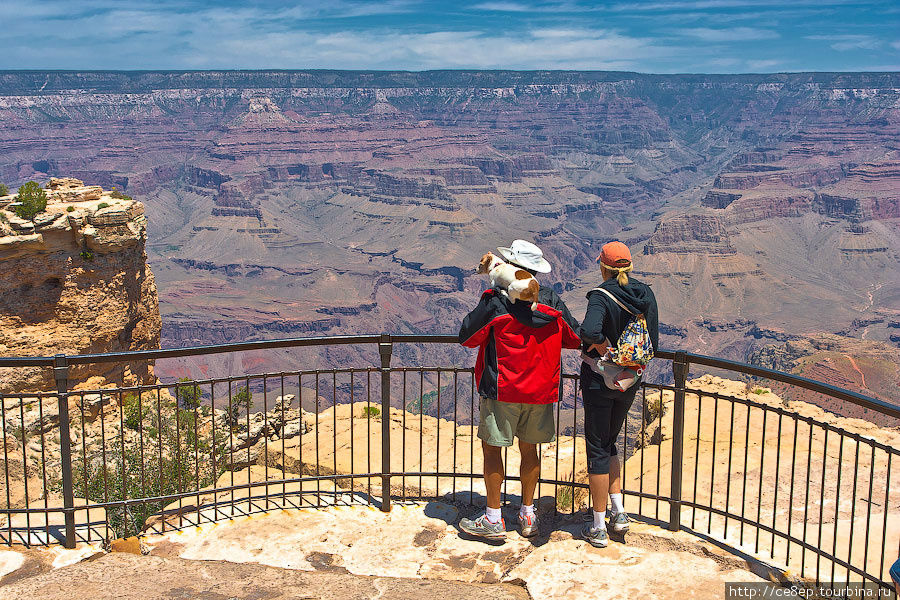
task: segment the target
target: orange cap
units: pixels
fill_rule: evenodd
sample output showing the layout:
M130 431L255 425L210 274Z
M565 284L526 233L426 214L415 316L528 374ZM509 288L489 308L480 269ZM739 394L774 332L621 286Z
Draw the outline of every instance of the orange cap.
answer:
M632 259L630 251L624 243L617 241L606 243L601 249L601 253L596 260L605 266L612 268L621 268L631 266Z

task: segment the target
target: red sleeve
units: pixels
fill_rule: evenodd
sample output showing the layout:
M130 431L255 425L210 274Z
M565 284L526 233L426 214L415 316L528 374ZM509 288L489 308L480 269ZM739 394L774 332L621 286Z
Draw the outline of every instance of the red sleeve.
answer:
M562 342L562 347L569 349L577 349L581 347L581 341L577 334L564 318L559 318L561 328Z
M458 337L459 343L465 347L474 348L478 347L486 341L493 320L497 315L498 308L493 290L488 290L483 293L478 305L464 318Z

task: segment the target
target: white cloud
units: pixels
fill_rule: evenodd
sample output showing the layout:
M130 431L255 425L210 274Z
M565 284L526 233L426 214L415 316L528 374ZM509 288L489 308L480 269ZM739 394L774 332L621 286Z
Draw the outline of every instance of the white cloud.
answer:
M771 72L772 68L782 63L780 60L768 59L761 60L747 60L745 63L749 71L754 72Z
M900 50L900 40L892 42L891 41L890 46L893 48L897 50Z
M534 8L530 5L516 2L500 1L495 2L486 2L472 6L473 9L486 11L509 12L530 12Z
M835 34L831 35L816 35L806 36L806 39L828 41L831 48L839 51L858 50L872 50L876 49L882 45L882 41L872 36L863 34Z
M611 6L611 10L622 12L644 11L648 12L665 11L683 11L717 9L748 8L758 8L770 6L778 7L819 6L837 6L869 3L869 0L793 0L787 4L784 0L679 0L675 1L641 2L622 3Z
M749 27L737 27L721 29L715 29L702 27L700 28L686 28L677 30L676 33L686 36L695 38L705 42L726 42L749 41L779 38L779 34L772 30Z

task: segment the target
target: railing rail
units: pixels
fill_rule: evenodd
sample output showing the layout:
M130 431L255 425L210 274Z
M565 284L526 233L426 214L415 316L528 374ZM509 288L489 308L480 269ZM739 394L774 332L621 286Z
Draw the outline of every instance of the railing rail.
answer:
M130 510L196 499L198 520L203 506L212 506L213 519L229 514L240 501L250 506L256 499L269 503L293 494L309 494L302 486L315 484L321 506L322 484L349 480L349 490L368 490L367 502L372 502L372 478L380 479L380 510L390 511L393 497L407 498L410 480L418 479L418 496L443 494L442 480L451 480L453 496L457 493L457 481L468 480L470 502L476 481L474 428L476 385L472 368L394 365L396 344L456 344L456 335L360 335L361 336L308 337L159 350L47 357L0 357L0 368L52 368L56 394L0 393L6 506L0 512L6 518L7 543L14 543L14 529L31 544L35 532L43 531L49 544L51 513L62 516L58 538L66 547L75 547L81 526L92 536L90 511L104 511L102 526L110 531L109 510L117 512L127 524ZM642 382L639 426L631 428L627 421L621 442L626 460L623 466L625 493L640 503L637 513L652 517L644 508L648 503L659 520L673 530L702 531L744 545L745 529L755 537L755 551L770 536L767 552L787 565L801 553L799 572L808 576L807 557L815 557L815 578L820 579L820 560L831 565L832 579L838 566L848 580L854 577L888 587L884 558L895 522L887 514L900 498L900 476L891 477L900 460L900 451L890 444L787 410L785 407L690 387L687 383L691 366L701 366L780 382L900 419L900 406L793 374L678 350L657 352L658 359L671 361L674 385ZM288 372L233 375L174 384L130 385L106 390L72 391L69 370L73 366L139 362L258 350L368 344L379 356L377 368L308 369ZM570 506L574 512L576 490L586 489L577 464L584 457L579 445L578 377L565 374L557 407L558 442L556 441L553 473L542 471L539 485L555 486L556 508ZM242 417L240 387L250 395L251 382L262 389L264 418L268 414L269 389L280 382L281 479L269 480L269 430L264 435L264 456L251 461L251 446L234 447L237 429L249 439L253 426L249 405ZM300 434L295 467L299 477L287 477L285 386L296 389L302 405L305 382L314 379L315 433ZM44 401L56 400L59 446L59 464L47 457ZM100 394L100 456L93 447L89 457L86 397ZM350 465L339 469L338 410L349 401ZM29 494L29 458L34 462L38 446L42 473L42 506L33 506ZM13 502L10 483L19 475L12 472L18 444L10 457L10 433L16 442L20 435L24 500ZM209 399L212 417L203 427L212 426L211 443L201 441L199 402L182 410L182 398ZM120 425L109 443L104 430L104 395L117 399ZM176 490L151 485L153 464L170 467L173 459L178 480ZM174 389L174 435L164 441L163 390ZM236 466L265 464L265 481L234 482ZM139 452L140 490L130 496L126 457ZM61 506L49 506L48 464L59 470ZM355 439L353 410L364 393L366 435ZM425 450L425 412L436 417L436 439L432 457ZM26 436L25 404L35 397L40 414ZM330 388L333 424L322 423L320 401ZM318 453L329 450L319 433L330 425L332 465L326 465ZM304 457L303 435L315 435L315 458ZM863 533L854 530L861 517L855 502L864 495L866 509ZM644 461L656 462L655 487L644 478ZM442 419L454 426L451 441L441 445ZM121 483L121 497L109 496L110 477ZM371 444L379 439L381 464L374 466ZM201 461L214 483L201 489ZM392 428L393 410L402 410L400 432ZM137 397L137 415L127 414L123 405ZM452 452L452 469L440 464L442 452ZM671 394L671 421L664 415L663 399ZM632 461L638 461L639 477L626 478ZM435 484L426 494L422 479L434 478ZM406 439L418 419L418 439ZM231 470L231 484L214 479ZM70 416L70 400L75 399L81 410ZM14 518L25 516L25 527L13 527ZM458 451L468 447L468 467ZM371 417L379 410L380 432ZM380 386L373 388L372 375L377 372ZM45 525L31 524L32 514ZM26 444L28 434L41 437ZM182 478L197 489L185 489ZM228 421L228 431L215 431ZM826 491L836 476L836 488ZM572 423L561 429L563 418Z

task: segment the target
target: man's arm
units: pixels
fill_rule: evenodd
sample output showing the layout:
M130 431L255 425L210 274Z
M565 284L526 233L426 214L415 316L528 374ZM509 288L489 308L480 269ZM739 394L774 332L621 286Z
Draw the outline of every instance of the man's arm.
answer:
M490 328L490 324L497 315L497 297L494 290L488 290L483 293L477 306L464 318L458 335L459 343L466 347L474 348L480 346L486 339Z
M563 348L576 349L581 347L581 340L578 336L579 324L576 319L572 316L566 304L555 292L552 288L548 288L549 293L547 299L549 306L561 312L561 319L563 322L561 326L563 336L562 341Z

